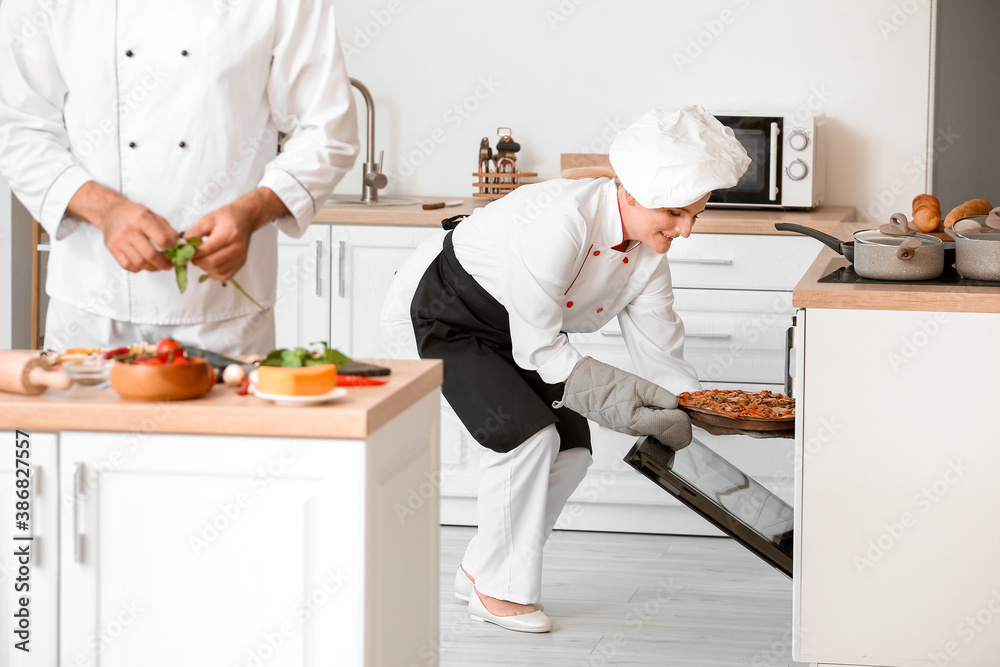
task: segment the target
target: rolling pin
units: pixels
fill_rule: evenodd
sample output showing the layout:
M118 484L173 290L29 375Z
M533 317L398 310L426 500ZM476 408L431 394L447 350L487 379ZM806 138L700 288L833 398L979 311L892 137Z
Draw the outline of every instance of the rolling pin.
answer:
M28 350L0 350L0 391L29 395L39 395L49 388L60 390L68 390L73 384L73 379L63 370L51 371L52 361L41 356L39 352Z

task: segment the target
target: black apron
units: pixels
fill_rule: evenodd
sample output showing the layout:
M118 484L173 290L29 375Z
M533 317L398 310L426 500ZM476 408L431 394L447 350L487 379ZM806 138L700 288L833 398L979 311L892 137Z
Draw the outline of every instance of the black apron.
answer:
M555 424L560 434L560 450L582 447L591 450L589 423L586 418L566 408L552 409L552 403L562 398L565 383L546 384L537 372L520 368L513 359L508 312L461 265L456 258L450 231L444 239L443 250L426 270L417 287L410 309L419 357L444 360L443 394L468 430L480 444L496 452L509 452L549 424Z

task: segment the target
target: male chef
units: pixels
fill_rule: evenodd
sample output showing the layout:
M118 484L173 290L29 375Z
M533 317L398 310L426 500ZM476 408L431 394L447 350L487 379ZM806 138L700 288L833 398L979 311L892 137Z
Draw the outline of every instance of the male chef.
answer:
M265 353L274 346L273 304L284 295L276 292L277 233L300 237L337 182L353 165L358 149L355 105L338 40L332 5L326 0L181 0L174 2L72 0L41 4L31 0L0 0L0 173L52 240L46 288L50 301L46 322L46 347L114 346L169 337L225 353ZM180 236L204 238L189 267L189 287L181 294L171 265L161 251L174 245ZM222 283L232 279L265 308L264 312L235 288ZM278 153L279 132L289 135Z

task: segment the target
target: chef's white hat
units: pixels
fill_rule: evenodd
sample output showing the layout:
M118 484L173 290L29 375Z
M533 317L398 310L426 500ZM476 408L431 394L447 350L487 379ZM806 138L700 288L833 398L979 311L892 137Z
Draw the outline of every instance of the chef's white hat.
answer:
M751 162L743 146L735 137L732 131L698 105L690 105L673 112L654 109L617 135L610 148L610 161L626 191L646 208L680 208L695 202L713 190L734 187Z

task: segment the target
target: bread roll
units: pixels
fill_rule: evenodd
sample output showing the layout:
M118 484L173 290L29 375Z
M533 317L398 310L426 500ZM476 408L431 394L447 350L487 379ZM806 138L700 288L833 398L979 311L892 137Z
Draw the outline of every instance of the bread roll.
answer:
M912 205L913 223L920 232L932 232L936 230L941 222L941 211L938 199L931 195L925 194L921 194L914 198Z
M968 201L953 209L947 216L944 223L944 227L952 227L955 221L969 216L984 215L989 214L993 207L989 202L983 199L974 199Z

